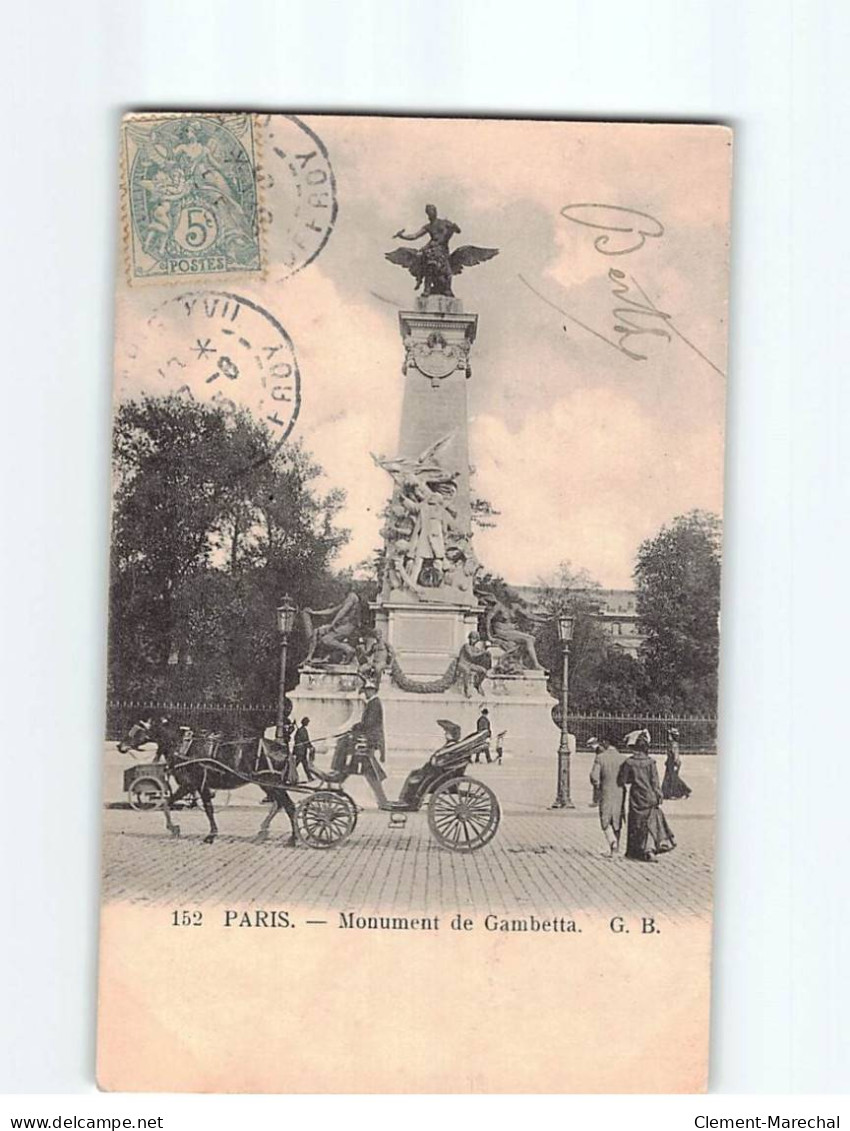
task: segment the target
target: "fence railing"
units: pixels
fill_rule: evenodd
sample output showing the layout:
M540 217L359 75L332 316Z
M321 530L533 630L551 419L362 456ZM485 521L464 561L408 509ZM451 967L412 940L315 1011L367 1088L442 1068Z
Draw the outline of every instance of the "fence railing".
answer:
M590 737L604 737L619 747L624 736L634 730L646 728L650 733L652 753L665 754L670 746L669 729L673 728L679 731L678 740L681 754L717 754L717 719L713 716L633 715L614 715L602 713L593 713L578 715L568 714L568 730L576 736L578 750L585 749Z
M261 734L267 727L275 725L277 705L231 703L219 704L206 702L138 700L111 700L107 702L106 737L108 741L116 741L125 736L130 726L153 715L166 716L195 730L220 731L230 737L246 737Z
M107 740L119 740L135 722L155 714L166 715L197 730L220 731L230 737L245 737L257 735L276 722L276 705L256 704L161 701L143 700L112 700L107 703ZM679 730L679 745L682 754L716 754L717 721L715 716L629 715L615 715L603 713L568 715L568 728L576 737L578 750L586 749L588 738L605 736L617 746L631 730L645 728L650 732L652 752L662 754L669 750L669 728Z

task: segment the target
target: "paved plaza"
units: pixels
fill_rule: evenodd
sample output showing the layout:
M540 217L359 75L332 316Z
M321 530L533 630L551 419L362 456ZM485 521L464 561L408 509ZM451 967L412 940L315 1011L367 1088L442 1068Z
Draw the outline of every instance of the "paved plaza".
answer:
M604 843L595 809L590 807L589 753L573 758L574 811L549 810L554 793L555 753L548 757L470 767L469 774L489 783L501 799L502 819L497 837L486 847L469 855L447 852L430 838L425 812L409 815L403 828L390 828L388 814L377 811L363 780L349 779L348 788L362 808L355 831L344 844L329 850L283 847L289 829L286 814L279 814L266 844L252 840L267 810L253 786L216 799L220 837L211 847L201 842L208 828L202 810L180 811L176 816L183 833L178 840L167 836L162 815L108 806L104 814L104 898L177 906L204 902L339 911L390 908L397 914L468 909L472 912L558 914L585 912L662 915L668 918L709 917L716 758L697 756L684 759L682 774L694 791L690 799L664 804L679 847L653 865L603 857ZM414 761L389 764L388 796L395 796ZM107 755L107 800L120 761L112 748Z

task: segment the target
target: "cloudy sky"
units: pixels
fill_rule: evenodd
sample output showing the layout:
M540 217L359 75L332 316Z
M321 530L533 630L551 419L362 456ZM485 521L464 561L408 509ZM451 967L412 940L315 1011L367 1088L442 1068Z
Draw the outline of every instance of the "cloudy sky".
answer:
M495 529L475 533L476 552L486 567L517 583L533 583L567 558L610 587L630 586L636 548L665 522L695 506L721 513L722 489L730 139L726 130L704 127L309 117L302 119L324 140L334 169L340 208L334 232L315 262L291 278L272 264L265 282L226 284L271 311L292 337L301 373L302 405L296 431L326 470L328 483L345 487L349 502L343 520L353 532L340 564L351 565L368 556L379 543L377 514L388 496L388 478L370 460L369 451L393 453L397 442L403 384L397 311L413 305L413 278L384 259L398 228L418 229L428 202L463 229L458 242L499 247L500 255L456 279L455 294L480 318L469 391L471 452L476 490L502 512ZM134 337L169 287L129 287L119 279L118 346ZM624 304L611 289L627 285L630 294L667 315L631 315L632 325L663 332L630 337L623 343L640 361L617 349ZM636 224L646 232L643 245L625 254L603 254L596 244L605 226ZM634 233L610 232L604 251L622 251L641 242ZM640 211L645 219L609 210L565 207L592 204ZM136 395L144 380L117 383L118 396Z

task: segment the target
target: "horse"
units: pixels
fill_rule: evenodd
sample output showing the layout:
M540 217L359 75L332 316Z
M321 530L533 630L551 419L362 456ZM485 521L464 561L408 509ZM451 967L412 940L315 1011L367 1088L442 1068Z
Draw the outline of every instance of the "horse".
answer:
M193 792L199 795L209 823L209 833L202 842L211 845L218 835L212 800L214 791L231 791L247 784L258 784L272 804L255 837L259 842L267 839L269 826L282 807L290 820L291 834L285 843L288 848L296 845L295 807L286 789L280 772L270 768L260 773L251 749L256 750L255 739L209 746L209 753L183 750L186 728L165 717L154 717L136 723L129 730L125 738L118 743L118 749L123 753L140 748L147 743L156 743L157 749L154 761L164 760L168 773L177 781L178 789L164 799L163 810L167 829L174 838L181 834L180 826L172 821L171 808L185 796Z

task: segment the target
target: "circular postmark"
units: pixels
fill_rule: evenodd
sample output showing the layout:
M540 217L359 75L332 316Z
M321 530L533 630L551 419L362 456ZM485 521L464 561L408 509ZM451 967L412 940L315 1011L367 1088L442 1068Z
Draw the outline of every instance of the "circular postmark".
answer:
M278 319L254 301L225 291L196 291L180 294L157 306L146 323L145 333L128 345L115 377L118 397L182 395L232 411L244 409L270 430L275 451L292 432L300 407L300 376L293 343Z
M261 156L258 172L258 182L262 195L262 219L265 235L268 268L278 280L289 277L313 262L325 246L334 227L338 210L335 178L327 150L318 135L293 115L266 115L255 115L254 128Z

